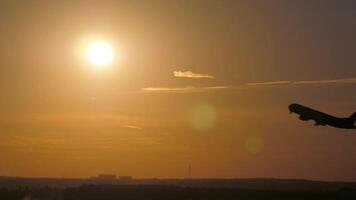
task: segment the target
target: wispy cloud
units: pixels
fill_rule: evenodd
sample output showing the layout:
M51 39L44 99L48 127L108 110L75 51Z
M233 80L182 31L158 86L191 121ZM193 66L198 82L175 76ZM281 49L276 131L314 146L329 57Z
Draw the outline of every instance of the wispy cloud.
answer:
M161 138L151 137L146 136L144 137L135 135L130 137L114 136L83 137L72 137L64 136L60 137L50 136L36 135L26 136L16 135L7 138L0 141L0 145L3 146L10 147L18 149L25 149L26 152L33 151L37 151L44 152L45 149L50 150L54 150L58 149L71 151L72 150L76 151L78 154L78 150L83 150L89 153L88 150L92 149L93 150L105 150L103 149L110 150L121 147L124 145L157 145L161 143Z
M327 80L314 80L300 81L296 81L292 83L296 84L329 84L338 83L351 84L355 84L356 82L356 77L352 77L354 78L337 79Z
M293 82L291 81L273 81L269 82L261 82L247 83L248 86L259 86L274 85L279 85L290 84Z
M131 125L121 125L120 127L124 128L133 129L140 130L144 130L142 128L137 126Z
M231 87L225 86L221 86L203 87L195 87L190 86L186 87L152 87L142 88L141 91L148 92L160 92L168 93L170 92L175 93L179 93L196 92L201 92L208 91L225 89L229 89Z
M196 73L195 73L191 71L174 71L173 73L175 77L188 78L199 78L197 79L206 78L214 78L214 76L208 74Z
M197 87L190 86L184 87L151 87L141 88L141 91L145 92L158 93L186 93L201 92L214 91L231 89L235 90L240 89L247 89L260 88L269 87L267 88L275 87L302 86L312 85L343 84L356 84L356 77L354 78L337 79L329 80L314 80L292 81L287 81L289 80L281 81L258 82L256 82L243 84L239 85L231 86L219 86Z
M22 121L18 121L18 123L23 123L41 125L45 124L51 127L61 126L65 126L69 128L86 128L109 127L113 128L114 127L118 127L136 129L142 129L136 125L145 123L145 119L135 116L130 116L122 115L114 113L35 113L27 116ZM1 121L1 115L0 117L0 123Z
M249 83L246 85L251 86L265 86L282 85L289 85L287 84L295 85L299 85L303 84L307 85L316 84L355 84L356 82L356 77L354 78L335 79L327 80L311 80L293 81L277 81L263 82Z

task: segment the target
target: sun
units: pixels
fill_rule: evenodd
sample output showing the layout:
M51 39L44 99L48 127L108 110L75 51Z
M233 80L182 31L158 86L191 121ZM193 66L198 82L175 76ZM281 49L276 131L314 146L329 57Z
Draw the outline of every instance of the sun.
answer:
M113 59L113 50L110 44L104 41L97 41L89 44L86 49L86 55L88 59L90 62L91 63L96 66L103 66L107 65L111 63Z

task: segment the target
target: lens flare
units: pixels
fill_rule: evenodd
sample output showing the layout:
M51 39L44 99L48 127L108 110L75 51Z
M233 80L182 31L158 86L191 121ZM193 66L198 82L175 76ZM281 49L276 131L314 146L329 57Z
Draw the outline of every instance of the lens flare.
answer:
M215 108L212 104L208 103L200 103L194 107L190 114L190 121L192 126L195 130L204 131L208 130L214 127L215 123L216 123L217 113L216 109Z
M263 150L264 146L264 142L262 137L255 135L251 136L247 136L245 139L244 144L246 151L252 154L258 154Z

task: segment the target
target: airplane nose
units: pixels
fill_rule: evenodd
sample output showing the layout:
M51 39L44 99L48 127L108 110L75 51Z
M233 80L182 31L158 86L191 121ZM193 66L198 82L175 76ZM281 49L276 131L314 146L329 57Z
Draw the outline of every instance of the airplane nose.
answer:
M289 108L289 113L292 113L293 111L293 106L291 105L289 105L288 110Z
M290 113L291 113L295 112L296 108L296 104L290 104L288 108L289 108Z

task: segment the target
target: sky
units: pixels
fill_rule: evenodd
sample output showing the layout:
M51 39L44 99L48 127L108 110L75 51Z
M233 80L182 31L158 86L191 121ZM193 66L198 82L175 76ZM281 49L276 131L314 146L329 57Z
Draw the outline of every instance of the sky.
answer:
M60 177L90 177L104 172L144 178L160 177L165 178L185 178L189 176L188 166L191 165L192 178L247 178L264 177L327 180L356 181L356 131L316 126L312 122L301 122L296 114L289 114L288 105L292 103L300 103L336 116L347 117L356 111L356 58L354 54L356 50L356 2L351 0L239 0L233 1L201 0L153 0L149 1L137 0L124 1L88 0L83 1L3 0L0 5L0 176ZM97 39L105 40L113 49L113 62L103 67L94 67L83 54L83 45Z

